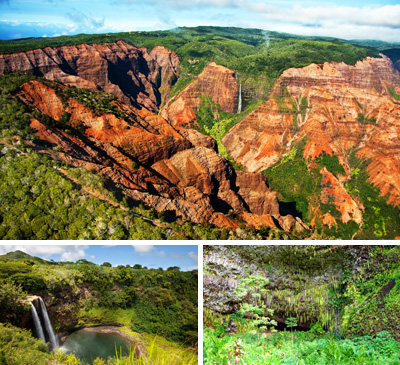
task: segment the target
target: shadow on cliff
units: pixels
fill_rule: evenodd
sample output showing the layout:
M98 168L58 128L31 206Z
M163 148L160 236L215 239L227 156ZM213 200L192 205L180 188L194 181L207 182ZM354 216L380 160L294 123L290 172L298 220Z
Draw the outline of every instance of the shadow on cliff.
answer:
M292 201L294 202L279 202L279 212L281 216L291 215L296 218L297 217L298 217L303 220L302 213L296 209L296 202Z

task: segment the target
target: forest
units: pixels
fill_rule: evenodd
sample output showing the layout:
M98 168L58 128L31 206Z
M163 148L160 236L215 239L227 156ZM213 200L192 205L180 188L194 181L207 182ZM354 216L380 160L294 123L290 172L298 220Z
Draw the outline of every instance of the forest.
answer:
M204 274L205 278L203 350L205 364L294 364L298 365L351 364L400 364L400 344L399 339L400 251L399 246L231 246L222 247L207 246L204 250ZM218 281L217 276L225 278Z
M50 364L55 362L59 364L87 364L71 354L65 354L56 350L50 353L42 340L36 338L35 331L29 324L30 313L27 294L41 297L46 304L56 334L73 331L78 328L117 325L121 331L131 335L139 336L147 351L147 358L134 359L133 352L125 356L117 355L108 359L97 359L93 364L197 364L197 321L198 316L197 271L182 271L177 267L173 266L166 269L149 269L139 264L113 267L108 262L98 265L84 259L74 262L60 262L48 261L28 255L19 250L0 257L0 359L2 364Z

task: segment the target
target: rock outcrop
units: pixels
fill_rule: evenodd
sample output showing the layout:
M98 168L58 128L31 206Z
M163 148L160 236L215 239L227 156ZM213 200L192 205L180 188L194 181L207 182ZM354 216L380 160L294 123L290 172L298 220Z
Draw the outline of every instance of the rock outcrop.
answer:
M162 111L162 116L170 120L174 126L187 126L196 124L196 111L199 109L203 96L209 97L214 103L218 104L221 111L230 112L232 113L237 111L238 87L235 76L235 72L225 67L218 65L214 62L206 66L202 72L183 90L174 98L170 99Z
M277 81L269 100L232 128L225 136L222 141L231 157L251 172L261 171L269 168L275 164L298 142L306 138L303 156L309 165L318 157L324 154L337 156L347 175L342 177L342 182L335 182L328 178L329 171L324 172L323 176L332 182L329 188L324 188L324 200L328 195L334 198L337 209L341 214L342 223L353 219L356 223L361 224L360 211L363 207L358 203L352 202L342 183L350 177L349 157L351 151L357 150L356 157L372 161L368 168L370 182L380 189L381 196L389 194L388 202L400 206L400 182L398 177L400 172L399 127L400 102L391 96L389 88L396 91L400 86L400 75L388 57L381 58L368 58L352 66L341 63L326 63L322 66L312 64L304 68L286 70ZM331 217L325 216L326 221Z
M72 97L65 100L55 91L50 82L46 85L38 81L32 81L23 85L17 95L22 102L37 109L54 120L51 124L32 118L31 127L37 136L53 145L52 154L74 166L84 167L98 172L112 181L113 185L133 200L154 208L158 211L171 212L187 220L197 223L207 222L236 229L240 224L238 220L224 215L233 212L241 215L241 222L247 222L256 226L282 227L288 230L292 228L292 217L280 217L276 194L270 191L263 176L259 174L236 173L230 164L213 149L206 146L194 147L189 140L162 117L144 109L139 109L113 101L115 107L126 117L122 118L111 113L101 113L93 111ZM69 116L66 122L64 115Z
M400 73L395 70L390 60L383 55L383 59L368 59L353 66L343 64L325 63L323 67L313 64L301 69L289 69L278 79L270 99L229 131L223 140L229 154L249 171L261 171L275 164L283 154L287 152L294 140L308 137L309 141L306 148L305 157L313 159L323 152L337 154L345 167L343 151L357 146L372 129L372 125L364 125L358 120L363 117L365 121L375 118L378 123L389 115L380 116L376 112L386 112L380 106L389 102L396 110L398 104L390 97L386 86L400 87Z
M235 292L241 280L250 276L259 275L270 280L266 288L267 292L263 297L263 306L274 310L274 319L279 322L284 323L288 317L295 316L300 326L309 328L311 324L321 320L324 314L327 315L329 310L328 301L328 286L333 284L343 269L356 272L363 264L364 260L368 259L369 246L264 246L245 245L237 246L218 246L204 246L203 260L204 264L203 291L204 306L214 311L225 314L231 314L237 312L243 303L252 301L250 294L240 299Z
M0 55L0 75L15 72L31 74L78 87L109 92L117 96L121 102L127 103L136 106L142 106L149 110L156 112L169 93L170 88L177 78L177 70L179 63L179 58L175 53L163 47L155 47L149 54L145 48L139 49L121 40L115 43L56 47L58 48L48 47L20 53Z

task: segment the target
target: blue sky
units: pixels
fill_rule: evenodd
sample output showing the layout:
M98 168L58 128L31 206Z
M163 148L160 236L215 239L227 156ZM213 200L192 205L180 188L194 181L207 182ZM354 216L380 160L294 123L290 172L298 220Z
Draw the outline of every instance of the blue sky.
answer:
M157 268L161 267L165 269L172 266L178 266L183 271L193 270L198 268L198 245L95 245L44 245L26 244L24 245L0 245L0 255L4 255L8 252L20 250L33 256L37 256L47 260L62 261L76 261L80 259L85 259L98 264L109 262L114 266L121 265L131 265L138 264L151 268Z
M27 37L66 35L82 33L101 33L127 31L169 29L179 26L213 25L218 26L232 26L270 30L306 35L330 36L348 39L377 39L400 43L400 7L399 0L385 0L381 1L367 0L332 1L250 0L89 0L0 0L0 39L9 39Z

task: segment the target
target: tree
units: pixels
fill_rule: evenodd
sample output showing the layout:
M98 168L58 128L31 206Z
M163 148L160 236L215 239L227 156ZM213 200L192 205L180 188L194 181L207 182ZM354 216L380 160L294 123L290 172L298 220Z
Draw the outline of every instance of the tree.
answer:
M241 308L239 312L243 314L247 312L250 312L253 318L252 325L254 329L254 332L267 330L269 326L276 326L277 322L269 318L273 316L274 311L269 308L265 308L262 299L262 295L267 293L266 287L269 283L268 279L260 275L255 275L242 279L235 290L235 294L241 299L256 303L256 305L246 302L242 303ZM273 332L275 330L271 327L270 328Z
M16 285L11 282L3 282L0 286L0 322L5 322L9 321L12 322L16 319L19 314L25 310L25 304L21 301L26 298L26 293L24 293L21 287Z
M287 327L291 328L292 340L292 348L293 346L293 327L296 327L297 325L297 319L294 317L291 317L287 318L287 319L285 323L287 326Z
M173 267L169 267L168 266L167 271L180 271L180 268L176 266L171 266Z

